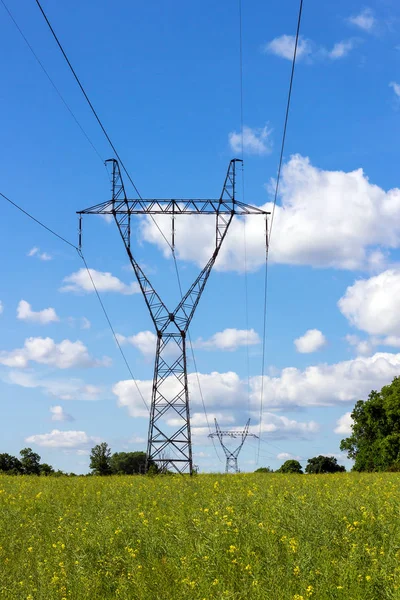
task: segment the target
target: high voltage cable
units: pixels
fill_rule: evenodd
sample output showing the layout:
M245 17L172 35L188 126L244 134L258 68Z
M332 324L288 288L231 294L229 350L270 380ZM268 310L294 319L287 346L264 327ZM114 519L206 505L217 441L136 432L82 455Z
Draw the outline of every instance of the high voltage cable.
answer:
M271 221L268 233L267 259L268 259L269 244L271 237L272 228L279 189L280 180L286 136L289 114L294 76L297 52L301 21L303 4L303 0L300 0L299 7L293 57L286 108L283 131L278 167ZM260 440L262 424L263 408L264 377L265 369L265 355L266 333L266 313L268 286L268 261L266 259L265 272L264 295L264 311L263 334L263 350L262 363L261 386L260 409L259 441L258 446L258 457L260 449Z
M13 23L33 55L39 65L43 71L56 92L76 123L87 140L92 147L95 152L104 165L104 160L80 123L59 90L41 61L28 40L21 29L14 17L5 3L4 0L1 0L1 2Z
M118 152L104 126L85 90L70 61L51 24L39 1L40 0L35 0L57 44L73 75L89 106L99 125L116 156L120 164L137 194L140 199L143 199L140 193L122 160ZM152 215L150 215L154 223L169 247L172 251L172 247L168 240L155 219Z
M243 54L242 31L242 0L239 0L238 6L239 8L239 68L240 90L240 113L241 135L241 148L242 170L242 201L245 202L245 187L244 164L244 112L243 89ZM248 399L248 409L250 413L250 369L249 346L249 339L248 334L249 328L248 305L248 284L247 261L247 250L246 227L246 217L244 217L243 222L244 254L244 268L245 298L246 349L247 377Z
M2 197L12 205L40 226L65 243L76 250L83 261L91 281L93 287L101 306L107 321L113 334L114 338L125 363L141 398L147 410L150 410L139 387L120 344L117 337L100 295L88 267L82 251L76 246L47 226L43 223L10 199L7 196L0 192L0 196Z

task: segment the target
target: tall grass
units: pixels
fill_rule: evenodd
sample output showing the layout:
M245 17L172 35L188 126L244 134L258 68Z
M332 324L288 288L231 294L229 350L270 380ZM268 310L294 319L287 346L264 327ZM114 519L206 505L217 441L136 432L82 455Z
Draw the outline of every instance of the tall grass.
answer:
M324 476L243 474L234 476L200 475L191 479L184 477L116 477L102 478L0 477L0 598L16 600L100 600L113 598L147 600L208 599L303 600L307 599L380 600L400 598L400 474L344 474Z

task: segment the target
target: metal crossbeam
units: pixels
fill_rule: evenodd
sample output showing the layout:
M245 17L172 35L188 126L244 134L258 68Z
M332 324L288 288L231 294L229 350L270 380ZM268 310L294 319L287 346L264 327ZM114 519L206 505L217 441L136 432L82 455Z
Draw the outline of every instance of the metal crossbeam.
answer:
M258 438L258 436L249 432L250 419L249 418L243 430L221 430L215 418L215 423L216 431L207 436L211 438L217 437L218 438L226 456L226 473L237 473L239 472L237 459L247 437L251 437ZM225 445L223 441L223 437L237 438L241 439L240 443L236 449L232 450Z
M112 169L112 199L78 212L80 228L79 233L79 246L82 238L82 216L90 214L112 214L117 225L157 334L157 341L150 414L147 454L162 470L171 468L180 473L193 473L193 469L186 350L186 334L234 215L264 215L266 224L266 244L267 240L267 212L257 207L238 202L235 197L236 162L242 162L235 158L230 162L220 198L200 200L190 199L149 199L128 199L125 190L118 162L110 158ZM135 259L131 250L131 218L137 215L151 215L172 214L172 250L175 245L174 219L177 215L215 215L215 248L208 262L172 312L168 309Z

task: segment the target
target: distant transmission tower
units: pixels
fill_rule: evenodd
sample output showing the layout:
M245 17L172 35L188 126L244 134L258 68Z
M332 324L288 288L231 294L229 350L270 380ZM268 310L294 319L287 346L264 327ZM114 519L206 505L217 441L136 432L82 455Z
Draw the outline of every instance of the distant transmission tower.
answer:
M171 467L180 473L193 473L192 450L187 369L186 335L195 311L234 215L264 215L266 222L266 245L267 241L267 211L235 200L236 162L243 162L236 158L230 161L220 199L128 199L125 190L118 162L114 159L109 159L112 166L112 199L78 212L80 224L79 247L82 239L82 214L103 214L112 215L117 225L157 334L157 340L148 437L147 458L161 466ZM165 305L134 257L131 248L131 217L135 215L148 215L154 220L153 215L171 215L171 251L175 250L175 217L182 215L215 215L215 248L209 260L189 289L172 312Z
M243 430L221 430L215 418L215 423L216 431L207 436L211 438L217 437L218 438L226 456L226 473L237 473L239 472L237 459L247 437L251 437L258 438L258 436L248 432L250 423L250 418L247 422ZM235 438L233 439L240 438L241 440L239 446L233 451L224 444L223 439L224 437Z

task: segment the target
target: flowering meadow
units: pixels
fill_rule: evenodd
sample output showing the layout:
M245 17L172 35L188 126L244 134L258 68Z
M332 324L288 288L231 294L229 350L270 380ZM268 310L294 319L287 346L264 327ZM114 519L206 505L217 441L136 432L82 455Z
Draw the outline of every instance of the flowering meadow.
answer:
M350 474L332 475L299 475L261 474L177 476L68 477L0 476L0 598L14 600L99 600L112 598L147 600L205 599L314 600L379 600L400 598L400 474Z

